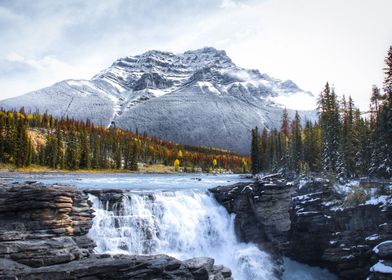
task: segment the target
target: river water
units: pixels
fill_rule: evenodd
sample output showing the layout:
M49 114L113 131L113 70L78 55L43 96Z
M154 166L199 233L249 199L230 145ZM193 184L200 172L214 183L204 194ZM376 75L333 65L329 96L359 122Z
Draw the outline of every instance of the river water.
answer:
M206 256L214 258L216 264L223 264L232 270L234 279L246 280L250 279L271 280L275 279L274 274L275 266L270 256L254 244L239 242L235 236L234 225L234 215L230 215L222 206L218 204L207 189L212 187L232 184L241 181L247 181L236 175L214 175L196 174L170 175L140 174L116 174L57 173L53 174L36 174L19 176L14 178L21 181L26 180L35 180L49 184L57 183L74 185L80 188L107 189L126 189L126 194L117 205L110 205L90 194L90 199L96 212L93 225L88 235L97 243L96 251L100 253L151 254L167 254L180 259L186 259ZM285 258L285 267L284 280L321 280L338 279L323 269L303 265Z

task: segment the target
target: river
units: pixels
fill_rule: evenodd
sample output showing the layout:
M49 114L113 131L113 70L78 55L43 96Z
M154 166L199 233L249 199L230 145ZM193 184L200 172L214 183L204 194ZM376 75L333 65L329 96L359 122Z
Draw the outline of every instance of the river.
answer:
M208 191L208 188L225 185L248 180L236 175L174 174L137 174L115 173L106 174L94 173L47 173L43 174L9 174L12 178L20 181L27 180L33 180L48 184L60 183L74 185L82 189L126 189L126 194L116 207L103 202L97 197L89 195L96 213L89 235L97 244L96 251L100 253L151 254L167 254L180 259L207 256L214 258L216 264L223 264L232 270L234 279L246 280L250 279L271 280L275 279L274 274L275 266L270 256L260 248L253 244L240 242L236 238L234 228L234 216L229 214L223 207L219 205ZM301 264L286 258L284 260L285 270L283 280L330 280L337 278L325 270Z

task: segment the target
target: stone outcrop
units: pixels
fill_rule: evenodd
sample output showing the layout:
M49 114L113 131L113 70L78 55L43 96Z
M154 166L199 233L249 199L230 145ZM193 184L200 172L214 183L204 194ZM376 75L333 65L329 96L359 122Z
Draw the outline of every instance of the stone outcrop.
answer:
M15 183L0 181L0 279L9 280L34 280L38 279L49 280L83 279L87 280L110 279L193 279L207 280L212 279L218 280L231 279L231 272L228 268L218 265L214 265L214 260L209 258L199 258L183 261L164 255L148 256L111 255L104 254L100 255L94 253L95 242L88 238L87 234L92 225L94 214L87 193L81 192L73 187L57 185L47 186L33 182ZM107 203L115 203L116 199L122 195L122 191L88 191L102 197L107 196Z
M275 253L284 249L287 247L287 241L288 233L291 227L291 223L289 211L291 199L292 186L282 179L276 179L274 176L265 177L258 183L241 183L230 186L217 187L210 190L218 201L231 213L236 213L235 225L238 236L245 242L253 242L258 244L262 244L264 249L269 249L270 253Z
M232 279L230 270L221 266L214 266L214 259L206 258L198 258L182 262L174 258L165 255L145 256L113 255L115 256L103 255L93 255L93 256L76 261L60 264L35 268L30 267L5 259L0 260L0 279L7 280L70 280L78 279L99 280L104 279L121 280L138 279L142 280L155 279L185 279L216 280Z
M373 250L380 242L392 239L392 205L376 201L371 203L359 203L355 205L344 204L342 195L336 192L326 180L310 178L302 181L290 182L277 175L259 178L255 183L244 183L211 189L218 201L230 212L236 214L235 226L240 238L245 241L251 241L263 245L268 244L268 248L277 255L282 254L304 263L326 267L338 274L341 279L364 279L368 276L372 279L384 279L377 269L383 265L388 266L390 255L389 245L377 254ZM380 263L375 270L373 265Z
M93 211L86 195L69 186L44 186L30 182L21 184L12 184L0 183L0 258L6 258L34 267L57 264L80 259L89 256L92 252L95 244L85 236L92 225Z

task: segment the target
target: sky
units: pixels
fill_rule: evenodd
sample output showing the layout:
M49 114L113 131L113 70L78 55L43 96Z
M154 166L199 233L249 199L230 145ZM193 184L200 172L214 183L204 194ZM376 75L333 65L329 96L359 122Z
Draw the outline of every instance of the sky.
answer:
M392 0L208 0L61 0L0 0L0 100L48 86L65 79L89 79L121 57L139 54L151 49L169 51L177 53L209 46L224 50L238 66L259 70L279 79L291 79L303 89L318 95L327 81L333 84L338 94L351 95L358 106L363 110L367 110L372 84L382 87L384 61L387 51L392 43L392 23L390 17Z

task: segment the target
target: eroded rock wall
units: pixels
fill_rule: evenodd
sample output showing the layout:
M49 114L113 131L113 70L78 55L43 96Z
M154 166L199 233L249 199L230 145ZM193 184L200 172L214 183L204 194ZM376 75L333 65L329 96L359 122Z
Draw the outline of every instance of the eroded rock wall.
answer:
M86 195L69 186L47 186L31 184L16 184L0 183L0 258L6 258L34 267L57 264L79 259L89 256L92 252L95 245L93 241L85 237L92 224L93 211Z
M217 200L231 213L236 213L235 223L237 231L241 240L255 242L268 249L276 255L282 254L304 263L326 267L335 272L343 279L364 279L368 276L372 279L384 279L381 273L372 268L379 262L386 265L392 258L392 254L388 253L383 259L372 249L383 241L392 240L392 205L388 203L364 203L357 205L342 205L342 198L332 188L328 181L321 179L309 178L305 181L290 182L277 175L260 178L253 183L244 183L211 189ZM387 276L392 278L392 274Z

